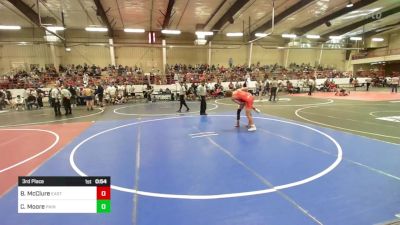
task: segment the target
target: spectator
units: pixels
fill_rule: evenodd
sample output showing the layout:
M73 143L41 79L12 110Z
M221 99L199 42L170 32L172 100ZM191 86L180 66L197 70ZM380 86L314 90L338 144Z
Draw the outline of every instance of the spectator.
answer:
M101 84L100 83L97 87L96 91L95 92L95 93L98 97L98 99L100 107L103 107L103 100L104 94L104 90Z
M366 83L366 91L369 91L369 88L372 82L372 80L369 76L368 79L367 77L365 81Z
M183 105L185 106L187 110L186 111L188 112L190 110L186 103L185 98L185 97L187 90L186 86L182 81L180 84L179 94L180 102L180 107L178 111L177 112L181 113L181 110Z
M21 106L22 110L25 110L25 106L24 99L19 95L17 95L17 99L16 97L14 105L17 111L19 111L19 109Z
M59 88L57 87L56 87L52 89L51 94L53 101L53 106L55 114L55 116L61 116L61 110L60 112L61 104L61 92Z
M6 94L3 90L0 90L0 110L4 110L2 109L5 108L5 104Z
M277 80L276 81L276 77L273 77L273 79L270 83L270 96L269 100L270 102L273 98L274 103L276 101L276 97L278 89L279 84Z
M397 93L397 91L399 84L400 81L398 76L394 75L393 76L391 80L391 84L392 90L391 88L391 93Z
M88 86L88 85L84 87L83 92L83 96L85 97L86 103L86 107L88 111L91 110L93 110L93 101L94 103L93 97L93 93L94 93L92 89Z
M38 107L38 105L37 105L35 96L31 94L29 94L29 95L26 101L27 101L27 108L28 110L32 110L32 106L36 106L36 110Z
M312 78L307 81L307 83L309 90L308 95L311 96L316 84L315 81L315 77Z

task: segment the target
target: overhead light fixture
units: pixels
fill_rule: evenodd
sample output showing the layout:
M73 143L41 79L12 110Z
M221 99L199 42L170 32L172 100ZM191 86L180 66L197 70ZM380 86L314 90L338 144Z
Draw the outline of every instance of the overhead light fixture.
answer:
M255 36L258 37L265 37L268 35L264 33L256 33Z
M320 35L306 35L306 38L311 39L319 39L320 37Z
M162 30L161 33L166 34L172 34L176 35L181 34L181 31L179 30Z
M348 4L345 6L348 8L354 7L352 6L354 5L351 0L349 0Z
M194 41L194 44L197 45L205 45L207 42L207 40L203 39L198 39Z
M284 47L278 46L277 49L284 49Z
M213 35L213 32L209 31L196 31L195 33L198 39L205 39L206 36L210 36Z
M194 33L198 36L208 36L213 35L213 32L211 31L197 31Z
M350 40L357 41L363 40L362 39L362 37L350 37Z
M70 52L71 50L71 48L65 48L65 51Z
M282 37L285 38L295 38L298 36L295 34L282 34Z
M53 32L62 31L66 29L64 27L54 26L50 26L45 28Z
M124 32L133 33L143 33L146 31L143 29L130 28L126 28L125 27Z
M20 30L21 28L21 26L7 25L0 25L0 30Z
M85 30L91 32L107 32L108 30L108 28L100 27L86 27Z
M329 39L334 40L340 40L344 37L340 36L329 36Z
M59 38L58 37L54 35L50 32L46 30L45 33L44 39L48 42L58 42L59 40ZM57 31L52 31L55 32Z
M226 36L231 37L239 37L243 36L243 33L241 32L229 32L231 33L226 33Z
M372 38L372 41L375 42L383 42L384 40L384 38Z

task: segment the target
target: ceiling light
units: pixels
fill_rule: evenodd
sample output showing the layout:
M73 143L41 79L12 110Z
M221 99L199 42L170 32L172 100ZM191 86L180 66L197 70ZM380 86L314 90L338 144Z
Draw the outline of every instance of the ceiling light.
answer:
M350 40L357 41L363 40L362 39L362 37L350 37Z
M202 36L213 35L213 32L211 31L196 31L195 34L199 36Z
M126 28L125 27L124 32L133 33L143 33L146 31L143 29Z
M181 31L179 30L162 30L161 33L166 34L175 34L176 35L181 34Z
M198 39L194 41L194 44L197 45L205 45L207 42L207 40L202 39Z
M306 35L306 38L311 39L319 39L320 37L320 35Z
M205 36L209 36L213 35L213 32L209 31L196 31L195 33L198 39L205 39Z
M265 37L268 35L264 33L256 33L255 36L258 37Z
M108 28L100 27L86 27L85 30L91 32L107 32L108 30Z
M71 48L65 48L65 51L70 52L71 50Z
M44 39L48 42L55 42L59 41L59 38L57 36L51 35L47 35L43 37L45 38Z
M241 32L229 32L231 33L226 33L226 36L231 37L239 37L243 36L243 33Z
M50 27L46 27L46 29L51 31L54 32L66 30L65 29L64 27L54 26L48 26Z
M334 40L341 40L342 38L342 36L329 36L329 39Z
M298 36L295 34L282 34L282 37L285 38L295 38Z
M6 25L0 25L0 30L20 30L21 28L21 26Z
M385 40L382 38L372 38L372 41L375 42L382 42Z
M353 4L351 0L350 0L346 6L348 8L353 7L354 4Z

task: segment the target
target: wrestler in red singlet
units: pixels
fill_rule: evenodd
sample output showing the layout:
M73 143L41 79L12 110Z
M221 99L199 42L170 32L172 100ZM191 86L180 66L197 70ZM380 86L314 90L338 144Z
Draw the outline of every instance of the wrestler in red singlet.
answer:
M246 91L240 90L240 89L233 92L232 95L233 100L239 104L245 103L246 109L250 110L253 109L254 96L250 93Z
M255 110L256 112L260 112L259 110L254 107L253 108L254 96L246 90L248 89L246 88L242 89L240 89L230 93L228 96L231 96L232 101L236 102L239 106L237 112L237 118L236 127L239 127L240 115L241 110L245 107L246 107L246 116L248 119L248 131L255 131L256 129L253 118L250 111Z

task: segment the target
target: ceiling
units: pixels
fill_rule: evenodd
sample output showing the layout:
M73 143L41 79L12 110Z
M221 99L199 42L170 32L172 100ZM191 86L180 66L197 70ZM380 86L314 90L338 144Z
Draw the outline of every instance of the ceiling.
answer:
M212 30L216 33L223 34L230 32L243 32L248 35L256 32L273 32L276 36L284 33L311 34L325 35L337 32L341 35L360 35L364 33L373 34L382 30L398 29L400 19L399 0L352 0L354 9L350 8L347 12L342 12L350 0L275 0L275 26L272 31L271 23L273 4L272 0L0 0L0 25L19 25L25 28L37 26L23 11L10 2L19 1L33 10L33 16L40 14L41 18L51 17L54 25L62 26L64 20L64 25L67 29L83 29L89 26L100 26L107 27L107 23L112 30L122 30L126 28L142 28L148 31L159 31L163 29L178 29L185 33L193 33L197 30ZM100 3L107 17L102 18L96 5L96 1ZM360 25L366 19L379 16L381 13L381 18L368 21L360 26L354 25L357 21ZM355 6L363 2L372 2L361 7ZM396 11L387 15L383 13L392 9ZM42 19L42 23L49 20Z

